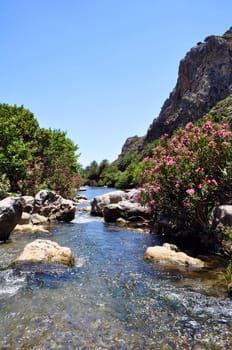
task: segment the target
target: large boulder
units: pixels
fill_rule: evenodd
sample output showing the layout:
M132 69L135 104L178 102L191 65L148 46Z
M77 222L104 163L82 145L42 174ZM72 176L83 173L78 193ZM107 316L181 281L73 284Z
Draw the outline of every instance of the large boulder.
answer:
M182 252L180 252L176 246L172 244L171 244L166 243L161 246L148 247L144 255L144 258L149 260L153 260L158 262L165 263L194 267L199 268L204 267L204 263L201 259L194 258Z
M47 190L42 190L36 194L34 204L34 209L33 213L37 213L43 216L47 217L51 220L56 219L60 221L71 222L75 217L76 207L75 203L71 200L64 199L64 198L53 191Z
M20 264L31 263L50 263L61 264L71 266L74 264L74 257L72 253L70 248L61 246L57 243L53 241L41 239L38 239L28 244L27 244L22 252L19 256L14 262L13 265L16 266Z
M23 208L21 198L17 197L8 197L0 201L0 241L6 241L9 237L10 233L12 232L14 228L19 222L21 218Z
M110 192L106 194L99 196L94 197L91 201L91 215L102 216L103 216L103 210L106 205L113 204L123 201L127 199L128 199L128 193L125 192L120 190L115 191L111 192Z
M106 205L103 209L103 215L106 222L113 222L117 221L117 219L121 217L127 220L128 221L143 221L149 219L150 216L148 212L146 207L140 205L139 203L127 201L121 201L121 202L113 204Z

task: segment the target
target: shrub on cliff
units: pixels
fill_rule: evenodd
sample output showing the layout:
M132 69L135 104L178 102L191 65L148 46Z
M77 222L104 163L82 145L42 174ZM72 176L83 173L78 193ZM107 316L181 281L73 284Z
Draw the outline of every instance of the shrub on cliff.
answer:
M148 204L151 212L155 217L160 213L164 214L170 217L180 218L183 223L190 224L207 233L209 229L209 216L213 207L217 204L228 203L232 200L232 186L231 182L232 174L232 134L227 123L221 124L213 122L206 115L196 126L189 122L184 128L180 128L170 139L168 135L164 135L154 149L152 157L148 157L144 159L144 168L141 177L141 200L143 204Z

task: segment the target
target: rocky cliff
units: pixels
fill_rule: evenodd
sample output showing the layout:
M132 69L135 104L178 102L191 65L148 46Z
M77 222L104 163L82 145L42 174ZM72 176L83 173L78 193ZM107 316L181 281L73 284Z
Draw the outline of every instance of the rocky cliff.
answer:
M232 93L232 27L222 36L213 36L207 37L203 43L199 43L188 52L185 57L180 63L177 84L167 100L165 102L157 119L155 119L149 128L144 140L144 145L158 138L165 133L171 135L181 124L185 124L190 121L196 121L210 110L219 101L225 99L228 95Z

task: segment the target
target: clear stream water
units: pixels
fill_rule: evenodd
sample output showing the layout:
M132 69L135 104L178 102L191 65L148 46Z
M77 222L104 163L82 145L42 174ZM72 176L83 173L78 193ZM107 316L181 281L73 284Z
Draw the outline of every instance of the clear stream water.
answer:
M0 245L0 349L151 349L196 349L232 349L232 302L226 295L225 286L218 272L217 265L222 269L223 262L214 261L209 268L202 271L176 270L145 261L143 257L146 247L161 243L159 238L154 234L134 232L104 223L101 218L91 216L85 212L78 212L73 223L53 225L49 234L14 234L10 243ZM62 268L18 271L7 267L21 251L26 244L39 237L54 240L60 244L71 248L76 260L74 268ZM89 188L84 194L90 198L111 189Z

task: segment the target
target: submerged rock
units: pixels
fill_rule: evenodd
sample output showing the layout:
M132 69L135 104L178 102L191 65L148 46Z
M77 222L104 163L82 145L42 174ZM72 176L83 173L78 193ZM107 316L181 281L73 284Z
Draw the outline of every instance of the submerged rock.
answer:
M200 268L204 267L204 262L201 260L187 255L186 253L180 252L176 246L172 244L171 244L166 243L161 246L148 247L144 255L144 258L147 259L156 261L164 263L169 263L188 266L196 267Z
M26 245L23 251L18 258L14 261L13 265L35 262L44 263L54 263L66 265L71 266L74 264L74 257L72 253L70 248L61 246L57 243L53 241L41 239L38 239Z

